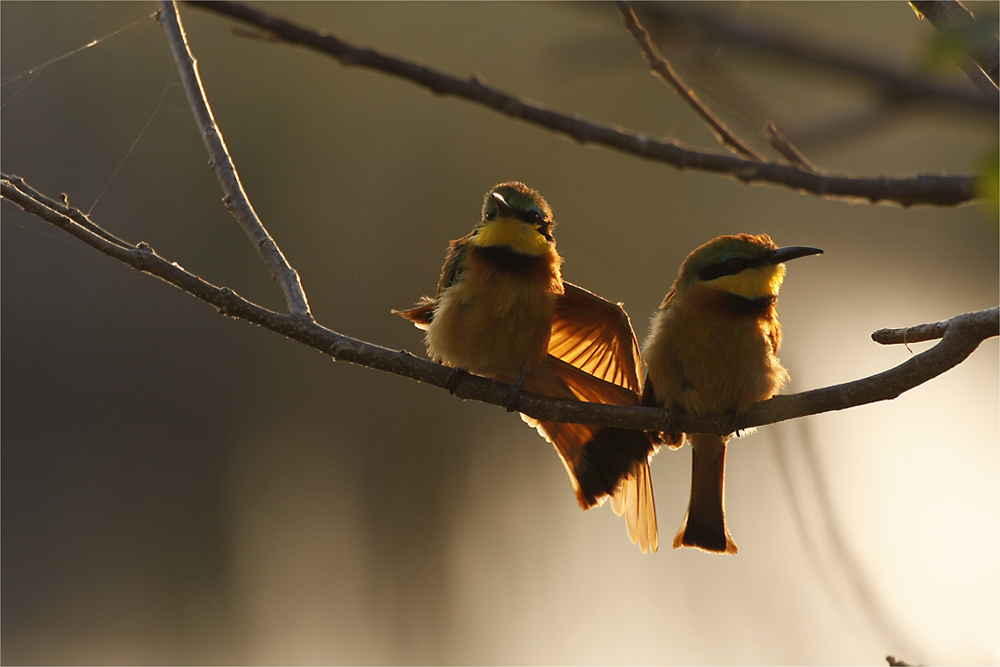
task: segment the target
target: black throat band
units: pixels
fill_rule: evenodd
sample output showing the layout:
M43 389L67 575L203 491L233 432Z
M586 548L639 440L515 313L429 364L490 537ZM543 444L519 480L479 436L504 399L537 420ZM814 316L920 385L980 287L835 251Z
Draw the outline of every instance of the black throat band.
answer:
M473 246L472 250L491 264L500 270L511 273L521 273L537 266L544 262L544 258L540 256L525 254L516 251L507 246Z

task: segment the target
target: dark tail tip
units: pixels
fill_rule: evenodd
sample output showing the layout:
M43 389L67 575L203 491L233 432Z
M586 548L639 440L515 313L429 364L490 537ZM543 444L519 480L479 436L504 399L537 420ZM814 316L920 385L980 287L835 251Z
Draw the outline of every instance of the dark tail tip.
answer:
M614 494L622 478L630 472L637 461L646 461L653 448L653 442L647 433L634 430L605 427L595 431L592 437L584 446L582 459L573 471L578 483L582 500L590 506L597 504L598 500L604 496Z
M738 550L728 533L724 525L707 525L686 520L674 540L674 548L686 547L700 549L707 552L725 554L736 554Z

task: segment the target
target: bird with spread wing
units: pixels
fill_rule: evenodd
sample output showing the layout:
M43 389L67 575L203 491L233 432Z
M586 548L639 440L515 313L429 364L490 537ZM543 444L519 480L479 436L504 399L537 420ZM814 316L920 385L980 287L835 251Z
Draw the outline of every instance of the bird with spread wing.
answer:
M428 354L437 362L513 385L511 400L521 389L556 398L611 404L639 405L642 369L639 348L627 313L619 306L561 279L562 259L555 248L553 211L537 191L515 181L494 186L486 195L481 219L471 233L450 243L435 297L424 297L412 310L394 311L425 331ZM581 507L588 510L611 498L614 512L625 515L629 537L644 553L658 550L658 536L649 461L657 447L654 438L642 431L556 422L540 422L522 414L522 418L553 444L565 467Z

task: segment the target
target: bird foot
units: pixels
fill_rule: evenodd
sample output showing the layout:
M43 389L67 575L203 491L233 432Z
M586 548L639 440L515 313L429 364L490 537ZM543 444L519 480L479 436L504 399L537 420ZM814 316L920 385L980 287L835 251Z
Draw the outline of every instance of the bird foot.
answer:
M523 368L518 379L514 385L513 384L504 397L502 404L509 413L514 411L513 405L523 389L525 383L527 372L527 368Z
M669 447L675 448L680 446L683 441L683 435L680 424L681 418L685 411L681 405L677 403L673 403L667 411L666 409L667 424L666 428L661 434L669 439L664 443Z
M454 396L456 392L459 383L468 373L467 369L457 367L453 367L445 383L444 387L448 390L450 394Z
M726 426L730 434L738 438L741 438L751 434L754 430L753 428L747 429L740 428L740 414L734 411L727 414Z

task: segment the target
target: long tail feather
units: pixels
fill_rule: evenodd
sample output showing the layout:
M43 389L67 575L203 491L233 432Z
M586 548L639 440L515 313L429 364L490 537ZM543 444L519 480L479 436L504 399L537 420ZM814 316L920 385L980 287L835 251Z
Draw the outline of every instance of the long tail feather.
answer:
M692 482L689 509L673 542L673 548L692 547L709 552L733 554L737 553L737 548L726 527L724 501L725 451L727 439L713 434L690 434L688 437L692 446Z

